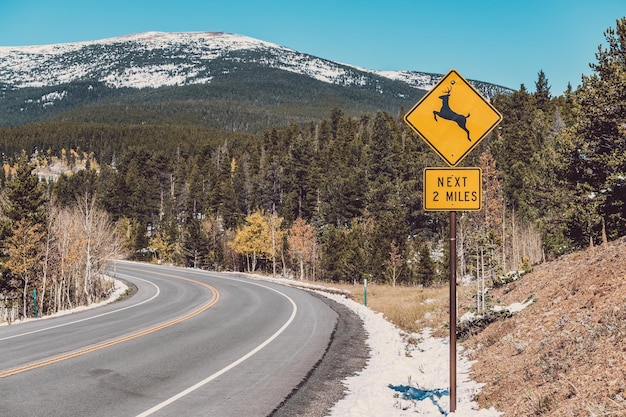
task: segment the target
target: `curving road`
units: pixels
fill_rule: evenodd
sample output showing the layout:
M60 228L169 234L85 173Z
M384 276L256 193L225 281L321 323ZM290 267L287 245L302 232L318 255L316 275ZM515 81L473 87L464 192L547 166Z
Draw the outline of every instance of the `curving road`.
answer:
M133 297L93 310L56 318L0 327L0 416L7 416L193 416L268 416L304 378L324 354L337 320L337 314L318 298L298 289L244 279L230 275L129 263L117 263L114 275L135 284L138 290Z

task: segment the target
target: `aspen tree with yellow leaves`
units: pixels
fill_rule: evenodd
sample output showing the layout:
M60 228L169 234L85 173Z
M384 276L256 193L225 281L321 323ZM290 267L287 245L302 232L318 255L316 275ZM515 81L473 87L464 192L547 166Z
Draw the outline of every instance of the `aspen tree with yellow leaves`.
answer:
M269 259L273 259L275 251L273 247L272 233L272 229L268 220L261 212L256 211L245 218L246 225L237 228L234 240L229 245L235 252L245 256L247 271L252 272L256 270L258 260L262 258Z
M14 280L19 281L22 299L22 316L27 317L27 298L29 294L29 290L33 285L33 281L37 279L39 263L41 259L41 243L44 233L42 232L39 224L31 224L25 218L18 221L12 236L8 240L5 244L8 252L8 259L5 265L12 273Z

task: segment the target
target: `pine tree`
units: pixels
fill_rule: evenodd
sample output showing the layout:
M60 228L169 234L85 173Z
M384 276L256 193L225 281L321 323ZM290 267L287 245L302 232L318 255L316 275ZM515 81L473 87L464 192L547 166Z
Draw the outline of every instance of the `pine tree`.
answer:
M539 71L537 81L535 82L536 90L534 94L535 102L537 108L545 112L549 112L551 107L551 102L550 87L546 76L542 69Z
M39 182L37 175L33 174L34 165L27 161L24 153L18 162L18 167L15 176L8 181L5 190L6 197L8 201L8 205L5 210L5 213L12 222L16 223L25 218L30 225L38 224L43 225L46 217L45 204L47 198L45 192L44 185Z
M549 198L555 186L553 175L554 169L547 157L554 153L554 139L559 129L555 124L558 113L555 105L550 96L550 89L544 73L540 70L536 84L536 92L529 95L524 86L510 96L499 96L495 103L503 115L503 121L500 126L498 136L491 142L490 146L503 180L503 191L507 207L517 212L520 217L527 221L538 221L550 208Z
M419 244L418 255L418 263L416 272L417 282L422 285L429 285L433 283L437 277L437 272L435 263L432 258L429 246L425 243Z
M567 168L566 174L580 207L573 207L572 212L581 214L580 220L576 221L576 215L572 216L572 220L580 226L584 236L571 236L580 243L591 240L599 241L604 226L610 239L626 234L626 186L624 180L626 176L626 131L624 124L626 117L626 17L616 21L616 28L609 28L605 33L607 47L599 46L596 55L597 62L590 65L594 72L589 76L583 76L582 86L574 96L576 107L575 124L567 139L563 151L572 163Z
M216 270L220 269L224 263L225 257L223 242L225 238L225 234L223 225L219 217L206 216L202 221L202 231L205 237L208 251L207 266Z
M210 265L209 252L209 244L208 239L205 233L200 220L196 218L192 218L185 224L181 246L181 250L184 261L184 265L195 268L204 268Z

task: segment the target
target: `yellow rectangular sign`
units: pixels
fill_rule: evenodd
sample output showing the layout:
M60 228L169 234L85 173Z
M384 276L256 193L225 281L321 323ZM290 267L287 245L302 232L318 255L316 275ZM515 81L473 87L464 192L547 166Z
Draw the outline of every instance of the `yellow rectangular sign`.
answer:
M424 191L423 200L424 210L429 211L477 211L482 209L482 172L480 168L424 168Z

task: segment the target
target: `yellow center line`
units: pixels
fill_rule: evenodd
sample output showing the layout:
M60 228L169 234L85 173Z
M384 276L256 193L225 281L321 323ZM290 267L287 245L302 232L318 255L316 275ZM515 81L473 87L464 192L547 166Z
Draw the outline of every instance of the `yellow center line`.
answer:
M208 284L191 279L178 276L168 275L173 277L203 286L209 289L213 294L211 301L205 304L196 310L180 317L144 330L98 344L46 359L41 360L15 368L6 371L0 372L0 378L4 378L41 367L59 362L119 344L146 335L182 322L198 315L216 304L219 299L220 295L217 289Z

